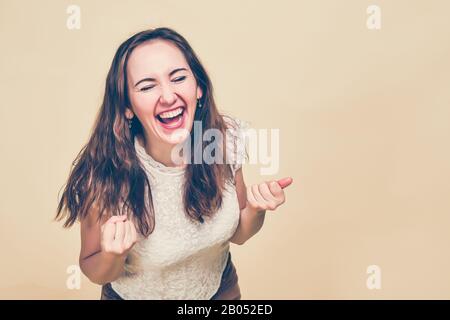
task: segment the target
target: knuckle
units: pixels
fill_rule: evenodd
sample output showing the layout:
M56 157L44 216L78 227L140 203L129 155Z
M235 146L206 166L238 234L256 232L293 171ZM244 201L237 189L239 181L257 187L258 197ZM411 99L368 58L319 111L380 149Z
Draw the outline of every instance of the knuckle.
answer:
M252 206L250 207L257 208L259 207L259 205L256 201L252 200L249 200L249 204Z
M268 206L268 209L271 210L275 210L277 207L278 206L274 203L270 203Z

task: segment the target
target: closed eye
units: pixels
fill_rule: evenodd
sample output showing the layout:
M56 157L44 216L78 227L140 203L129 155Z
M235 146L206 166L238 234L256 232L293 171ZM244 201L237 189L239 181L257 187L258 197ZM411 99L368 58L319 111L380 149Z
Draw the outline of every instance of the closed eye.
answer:
M172 79L173 82L178 82L176 83L184 81L186 78L186 76L181 76L177 78L176 77L173 81ZM149 86L141 88L140 91L145 92L153 88L154 87L156 86L154 85L150 86Z
M155 86L146 86L148 87L144 87L139 90L143 92L144 92L149 90Z
M174 79L173 81L176 82L180 82L186 79L186 76L181 76L179 77Z

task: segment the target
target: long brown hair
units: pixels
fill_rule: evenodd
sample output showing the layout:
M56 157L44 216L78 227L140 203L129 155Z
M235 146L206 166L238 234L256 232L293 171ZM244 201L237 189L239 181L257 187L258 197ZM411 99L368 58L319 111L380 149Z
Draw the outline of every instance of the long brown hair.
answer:
M136 135L143 135L143 127L135 116L130 130L125 114L126 107L131 105L128 95L126 69L131 52L140 44L153 39L164 39L176 45L184 55L203 93L201 100L202 108L196 108L194 120L201 121L203 130L215 128L225 137L226 123L223 117L218 111L213 96L213 89L209 76L185 38L170 28L156 28L137 33L121 44L116 52L106 79L104 98L95 122L92 133L87 143L78 154L74 162L57 209L56 220L66 219L63 227L70 227L79 219L86 217L93 206L98 212L98 220L105 214L110 215L126 214L135 219L139 232L146 237L154 231L155 221L151 189L147 175L140 163L134 147L134 139ZM218 163L206 164L202 160L202 164L196 164L192 161L186 168L184 188L184 208L188 217L194 221L204 222L203 216L211 216L221 207L225 183L233 177L230 165ZM206 146L207 142L202 139L194 139L193 129L189 138L191 142L191 155ZM222 157L226 158L226 138L218 151Z

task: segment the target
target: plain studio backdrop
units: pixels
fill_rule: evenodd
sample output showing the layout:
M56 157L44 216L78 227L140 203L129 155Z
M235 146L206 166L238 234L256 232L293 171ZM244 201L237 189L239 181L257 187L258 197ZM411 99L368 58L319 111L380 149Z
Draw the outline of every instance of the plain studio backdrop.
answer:
M286 190L287 202L275 212L267 212L264 227L243 246L231 245L243 299L332 299L450 298L450 259L449 254L450 196L450 25L448 1L364 0L344 1L199 1L31 1L1 0L0 5L1 170L0 233L1 252L0 275L0 298L99 299L101 289L82 275L80 288L70 289L67 283L77 266L80 245L79 226L66 230L52 219L72 162L88 137L101 102L106 75L116 49L126 38L143 29L165 26L173 28L187 38L210 74L220 110L250 122L253 128L280 129L280 160L278 173L272 176L260 176L261 165L244 165L244 173L247 185L290 175L295 183ZM372 15L366 11L371 4L378 6L381 19L380 29L368 29L367 21ZM80 29L68 29L69 5L80 7ZM379 271L381 289L370 289L371 266Z

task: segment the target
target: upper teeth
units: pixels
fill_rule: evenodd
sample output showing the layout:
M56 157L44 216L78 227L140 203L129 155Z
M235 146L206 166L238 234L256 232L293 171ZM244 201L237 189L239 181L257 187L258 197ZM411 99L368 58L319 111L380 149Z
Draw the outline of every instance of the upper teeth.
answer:
M164 112L158 115L162 118L171 118L176 116L182 113L183 109L184 108L180 107L176 109L171 111L165 112Z

